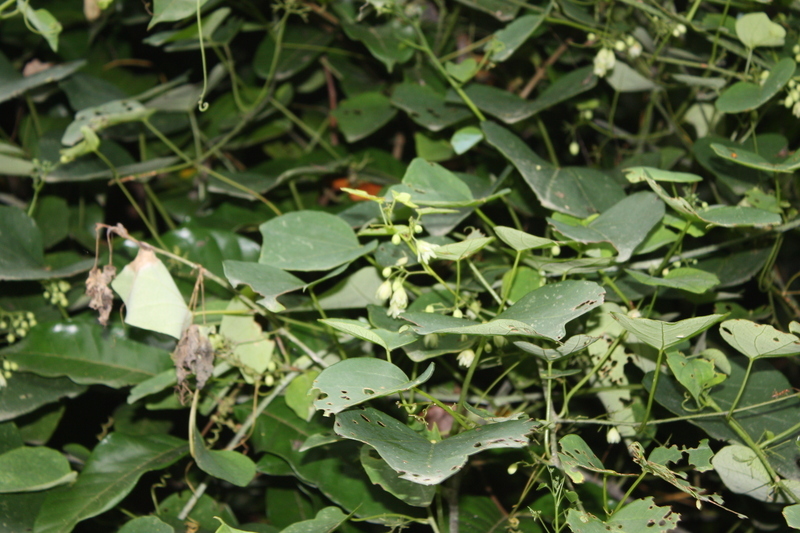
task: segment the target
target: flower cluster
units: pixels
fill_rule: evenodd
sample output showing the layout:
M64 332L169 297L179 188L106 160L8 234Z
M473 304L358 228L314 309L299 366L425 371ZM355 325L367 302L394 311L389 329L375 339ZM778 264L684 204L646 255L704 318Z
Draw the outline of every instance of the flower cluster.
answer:
M642 51L642 45L632 36L628 35L623 39L616 40L613 44L613 49L606 45L600 49L594 59L594 74L600 77L604 77L609 72L614 69L616 62L615 51L621 53L626 53L630 59L635 59L641 55ZM587 43L594 42L598 37L593 33L587 34Z
M8 313L0 312L0 334L5 332L5 340L10 344L14 342L18 339L26 336L29 330L37 324L34 314L31 312L16 312Z
M66 292L72 287L69 283L63 280L54 281L56 280L45 283L45 290L43 294L44 298L48 300L53 305L61 307L66 307L69 303L66 297Z
M387 279L380 285L376 292L376 298L383 302L389 299L389 307L387 311L387 315L396 318L407 308L408 302L408 296L403 286L404 279L399 277L393 280Z
M788 81L788 95L782 102L785 107L792 109L792 113L795 117L800 118L800 88L794 79Z
M614 52L608 48L601 48L598 52L594 59L594 74L600 77L604 77L609 71L613 70L616 63L616 58Z

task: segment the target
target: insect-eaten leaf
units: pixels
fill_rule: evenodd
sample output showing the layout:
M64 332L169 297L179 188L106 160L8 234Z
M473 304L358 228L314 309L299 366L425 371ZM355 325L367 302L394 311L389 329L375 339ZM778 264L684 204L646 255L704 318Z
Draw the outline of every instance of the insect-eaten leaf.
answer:
M113 292L108 286L116 275L116 267L110 264L104 266L102 271L96 266L92 268L86 281L86 295L90 298L89 307L99 312L99 316L98 321L104 326L106 326L113 306Z
M487 449L498 448L518 448L528 445L527 434L533 430L536 424L533 420L513 420L481 426L440 441L428 440L404 424L377 409L368 408L363 410L351 410L337 414L334 431L342 437L362 442L375 448L390 467L400 474L400 478L424 485L437 485L458 472L465 464L469 456Z
M136 258L126 266L111 284L112 288L121 296L126 308L125 323L134 326L166 334L179 340L190 321L192 315L174 281L165 266L150 249L140 248Z
M179 385L183 383L190 374L195 374L198 390L202 388L213 372L214 350L207 336L199 326L193 324L186 329L172 355L175 365Z
M338 413L349 407L396 392L408 390L425 382L432 376L434 369L433 363L417 379L411 380L398 366L380 359L363 357L343 360L323 370L314 382L314 389L320 390L320 397L314 403L316 408L324 411L325 416Z
M790 356L800 353L800 337L782 332L769 325L760 324L744 319L735 319L723 322L720 326L720 334L727 343L752 360L761 358Z

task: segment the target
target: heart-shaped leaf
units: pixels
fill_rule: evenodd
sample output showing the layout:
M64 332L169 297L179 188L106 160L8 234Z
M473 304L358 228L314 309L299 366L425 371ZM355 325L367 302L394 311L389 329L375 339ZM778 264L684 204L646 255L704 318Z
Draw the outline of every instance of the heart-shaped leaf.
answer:
M241 487L247 486L256 474L256 464L248 457L239 452L228 450L210 450L205 447L202 436L195 425L192 435L192 445L193 455L198 467L208 474Z
M362 357L343 360L323 370L314 382L314 388L320 390L320 398L313 402L316 408L324 411L325 417L366 401L413 388L427 381L433 374L434 364L430 365L418 378L412 380L397 366L381 359Z
M497 237L515 250L519 252L531 249L535 249L551 247L557 244L556 241L549 239L535 236L513 228L502 226L497 226L493 229L497 235Z
M752 49L761 46L782 46L784 42L786 31L782 26L771 21L765 12L756 12L746 14L738 18L735 25L737 36L746 47Z
M762 84L747 82L737 82L722 93L715 103L717 110L724 113L739 113L755 109L763 105L779 92L793 76L796 68L795 62L790 58L783 58L771 69L768 77Z
M664 350L683 342L707 329L722 319L726 315L716 314L686 319L674 323L643 318L633 318L621 313L611 313L612 317L616 320L627 330L632 333L641 341L659 350Z
M63 454L53 449L42 446L40 447L19 447L0 455L0 493L38 491L71 482L77 477L77 473L71 470L69 463Z
M720 334L727 343L752 360L771 357L782 357L800 354L800 338L794 335L781 332L769 325L756 323L745 319L735 319L723 322L720 326Z
M464 466L469 455L491 448L518 448L528 445L527 434L531 432L536 424L533 420L513 420L485 425L437 442L432 442L390 416L375 409L370 408L363 410L351 410L337 414L334 430L342 437L359 441L374 447L390 467L401 474L401 478L425 485L436 485L453 475Z

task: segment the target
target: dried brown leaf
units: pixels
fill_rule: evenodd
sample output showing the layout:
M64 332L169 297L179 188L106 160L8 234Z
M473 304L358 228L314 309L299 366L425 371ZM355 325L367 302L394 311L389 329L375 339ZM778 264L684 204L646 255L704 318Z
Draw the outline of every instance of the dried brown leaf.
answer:
M113 305L113 292L108 286L116 275L116 268L112 265L105 265L102 270L96 267L92 268L86 282L86 294L90 299L89 307L99 312L99 322L106 327Z
M186 328L172 356L176 369L178 384L182 385L190 374L195 374L198 390L203 387L213 371L214 351L208 338L197 325L193 324Z

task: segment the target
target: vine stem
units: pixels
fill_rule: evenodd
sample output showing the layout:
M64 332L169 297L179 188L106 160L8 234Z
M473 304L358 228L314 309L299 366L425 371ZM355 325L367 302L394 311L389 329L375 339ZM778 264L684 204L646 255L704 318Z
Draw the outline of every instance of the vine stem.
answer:
M224 449L228 451L232 450L238 446L241 440L248 432L255 422L257 418L283 391L296 377L300 375L300 371L294 371L286 374L279 384L275 386L272 392L260 402L256 408L248 417ZM196 504L208 488L208 478L195 488L196 489L185 505L181 510L177 517L181 521L185 520Z
M649 420L656 391L661 371L661 367L663 363L665 350L661 348L658 353L652 385L648 399L645 413L641 424L638 431L640 432L644 432Z

